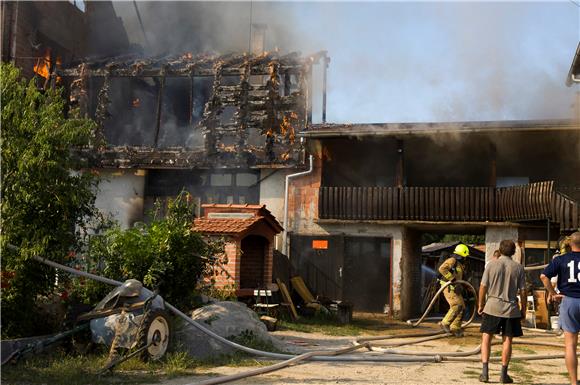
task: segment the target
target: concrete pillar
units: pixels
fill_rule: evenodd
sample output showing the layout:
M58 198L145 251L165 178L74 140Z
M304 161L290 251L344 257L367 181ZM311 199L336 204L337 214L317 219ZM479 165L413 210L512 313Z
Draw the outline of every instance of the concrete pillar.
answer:
M421 236L420 232L406 228L403 233L402 248L402 256L400 264L401 275L400 310L399 319L405 320L418 315L420 311L421 301L421 241Z
M514 226L487 226L486 229L485 239L486 249L486 263L490 260L495 250L499 249L500 242L503 240L510 239L514 241L516 245L516 252L512 258L514 260L520 263L522 262L522 250L519 235L518 227Z
M403 248L402 231L393 232L392 238L391 269L392 267L391 278L391 285L392 295L390 315L396 318L399 316L401 308L401 280L402 275L401 270L402 250Z

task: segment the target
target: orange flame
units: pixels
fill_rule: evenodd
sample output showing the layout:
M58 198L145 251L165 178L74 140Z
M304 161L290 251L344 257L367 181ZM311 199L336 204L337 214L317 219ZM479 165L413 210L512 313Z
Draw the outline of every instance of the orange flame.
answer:
M51 58L50 49L46 49L44 56L40 58L38 58L37 62L34 66L34 72L42 77L46 79L48 79L50 74L51 60Z

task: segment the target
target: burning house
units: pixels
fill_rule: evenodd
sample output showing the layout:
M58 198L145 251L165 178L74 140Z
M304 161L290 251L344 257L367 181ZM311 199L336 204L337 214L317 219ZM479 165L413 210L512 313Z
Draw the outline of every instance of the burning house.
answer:
M176 196L184 188L194 196L200 206L205 203L238 204L267 204L277 217L282 217L283 198L280 187L285 174L291 170L304 167L304 147L295 134L312 122L312 92L310 78L314 66L329 61L325 52L303 58L296 54L280 55L275 52L256 55L243 54L219 56L186 54L162 58L120 57L82 63L76 67L57 72L68 86L71 112L93 117L98 125L95 147L90 151L94 166L103 176L97 205L106 212L114 213L125 227L141 220L155 200Z
M84 12L68 2L3 2L3 60L11 60L21 67L26 76L37 76L44 85L58 81L65 86L70 105L68 113L91 117L97 122L96 141L87 153L101 177L96 206L117 219L124 228L144 219L156 200L172 198L185 189L197 200L199 222L195 224L200 232L227 235L233 264L226 268L236 284L245 287L266 285L272 278L274 249L286 253L293 273L301 275L314 293L353 303L356 310L383 311L405 319L416 314L421 302L421 236L426 233L484 235L488 259L502 239L515 239L518 245L516 258L527 266L546 262L560 234L579 228L580 174L580 124L576 121L508 121L452 123L326 124L326 69L330 60L325 51L310 56L264 52L263 29L258 28L249 53L228 55L187 53L147 57L130 50L124 29L108 2L87 2ZM313 124L313 103L322 100L322 124ZM578 77L578 52L567 79L571 85ZM322 71L322 90L313 87L314 70ZM313 167L306 172L308 155L314 156ZM283 230L275 218L286 218Z

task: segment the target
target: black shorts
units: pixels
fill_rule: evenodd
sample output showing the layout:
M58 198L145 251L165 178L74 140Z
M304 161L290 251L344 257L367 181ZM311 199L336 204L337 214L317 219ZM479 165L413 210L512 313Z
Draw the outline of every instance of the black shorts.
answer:
M515 337L519 337L523 335L522 329L521 327L520 318L510 318L498 317L484 313L483 314L482 321L480 329L480 332L484 333L493 334L501 334L502 336Z

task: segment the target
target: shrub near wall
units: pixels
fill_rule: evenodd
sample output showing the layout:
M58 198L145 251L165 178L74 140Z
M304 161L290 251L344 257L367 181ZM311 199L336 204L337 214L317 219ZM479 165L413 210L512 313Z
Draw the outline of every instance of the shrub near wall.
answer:
M194 206L190 195L182 192L177 198L169 201L165 211L157 202L151 223L143 223L130 229L122 230L117 226L108 230L101 236L92 239L90 260L99 261L102 267L101 274L107 277L122 281L130 278L140 280L147 287L152 289L157 288L165 300L184 310L190 310L194 300L196 286L201 277L209 273L223 254L223 244L218 241L208 242L198 233L192 230L194 215ZM77 293L85 303L95 303L111 288L94 282L85 282L84 287Z

